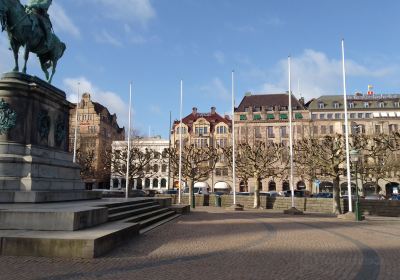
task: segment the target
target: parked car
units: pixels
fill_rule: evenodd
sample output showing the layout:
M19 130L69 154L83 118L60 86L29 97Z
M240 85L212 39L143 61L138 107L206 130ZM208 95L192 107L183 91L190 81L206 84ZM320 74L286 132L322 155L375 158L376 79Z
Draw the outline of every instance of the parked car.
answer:
M391 198L388 199L391 200L395 200L400 201L400 194L394 194L394 196L393 194Z
M318 193L313 196L313 197L318 198L333 198L333 194L328 192L321 192L323 193Z
M294 190L294 197L311 197L311 195L310 191L306 190ZM285 191L284 196L287 197L291 197L291 191L289 190L290 191Z
M133 189L132 191L131 189L130 197L148 197L149 195L148 193L143 190Z
M194 190L194 194L205 194L205 195L209 194L208 189L207 187L194 187L193 192ZM185 188L183 193L185 194L189 194L189 188Z
M214 195L219 196L229 194L227 192L221 191L217 191L213 193Z
M163 191L163 194L178 194L178 190L172 189L168 190Z
M237 192L236 195L248 196L253 195L253 193L247 192Z
M368 200L382 200L386 199L382 196L377 194L372 194L374 195L369 195L365 196L365 199Z
M279 192L275 191L271 191L267 192L260 192L260 196L275 197L276 197L280 196Z

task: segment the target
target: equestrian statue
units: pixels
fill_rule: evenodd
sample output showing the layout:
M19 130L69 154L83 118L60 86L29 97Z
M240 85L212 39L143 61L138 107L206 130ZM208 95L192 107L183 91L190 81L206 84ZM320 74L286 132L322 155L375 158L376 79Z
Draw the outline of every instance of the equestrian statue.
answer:
M25 46L24 59L24 65L22 72L26 75L28 57L30 52L34 53L38 56L42 70L45 74L47 80L50 84L56 71L57 61L63 56L66 46L53 32L50 18L48 14L48 10L52 3L52 0L30 0L26 6L22 5L19 0L0 0L0 20L2 31L7 31L11 47L14 55L15 63L15 67L13 71L19 72L18 57L19 50L21 46ZM51 76L48 72L51 67Z

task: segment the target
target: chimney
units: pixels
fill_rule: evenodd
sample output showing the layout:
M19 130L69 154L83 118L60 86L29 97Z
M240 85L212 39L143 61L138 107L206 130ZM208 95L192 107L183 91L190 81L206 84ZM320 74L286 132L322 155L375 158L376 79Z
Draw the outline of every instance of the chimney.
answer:
M216 114L216 107L211 107L211 115L212 115Z
M195 117L197 114L197 108L195 107L193 107L192 112L192 113Z

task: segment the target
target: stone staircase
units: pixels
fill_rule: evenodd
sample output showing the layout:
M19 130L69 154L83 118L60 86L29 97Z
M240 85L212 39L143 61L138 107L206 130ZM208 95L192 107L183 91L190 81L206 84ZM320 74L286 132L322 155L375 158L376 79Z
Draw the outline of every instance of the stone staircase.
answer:
M139 233L144 233L158 226L176 218L180 216L180 214L176 214L176 212L163 207L158 202L151 199L145 199L138 201L133 201L121 203L111 204L105 205L108 209L108 222L119 221L129 223L138 223L140 229Z

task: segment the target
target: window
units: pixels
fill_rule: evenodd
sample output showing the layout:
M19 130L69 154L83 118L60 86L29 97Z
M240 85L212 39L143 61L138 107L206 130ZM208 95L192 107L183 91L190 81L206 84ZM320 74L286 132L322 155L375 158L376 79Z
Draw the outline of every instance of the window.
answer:
M297 126L297 133L298 135L302 135L303 131L303 127L301 126Z
M325 119L325 114L320 114L319 117L321 119Z
M350 102L348 105L349 108L354 108L354 106L355 106L353 102Z
M318 133L318 128L319 127L315 126L313 128L313 134L317 135Z
M329 133L332 134L334 133L334 127L335 126L331 125L329 127Z
M366 113L365 116L365 118L371 118L372 113L371 115L371 113Z
M303 115L300 113L295 113L295 119L303 119Z
M153 171L157 173L159 171L159 167L156 163L153 167Z
M380 134L381 132L381 125L375 125L375 132L376 134Z
M287 138L288 136L287 134L287 130L286 126L282 126L281 128L280 126L280 136L284 138Z
M167 165L165 164L163 164L161 170L163 172L167 172Z
M369 108L369 102L364 102L364 108Z
M321 134L326 134L326 126L321 126Z
M203 135L208 134L208 127L206 126L199 126L195 127L195 134L198 135Z
M275 118L274 114L267 114L267 118L268 120L272 120L275 119Z
M319 102L318 105L319 110L320 109L324 109L325 105L323 102Z
M176 130L176 134L180 134L182 131L182 134L186 134L187 132L187 131L186 127L181 127L183 128L178 127Z
M390 124L389 127L389 132L393 133L391 132L397 132L398 130L398 125L396 124Z
M379 102L379 108L384 108L385 107L385 103L383 102Z
M340 108L340 104L338 102L334 102L333 105L335 109L339 109Z
M399 108L400 107L400 103L396 101L395 103L394 101L394 106L395 108Z
M331 113L329 114L327 114L327 119L332 119L333 118L333 114Z
M317 118L317 114L312 114L311 118L312 116L312 120L316 120Z
M253 120L261 120L261 115L260 114L256 114L253 116Z
M250 108L248 107L243 108L245 109L245 112L249 112L250 110Z
M335 119L341 119L341 114L339 113L335 113Z
M247 119L246 115L240 115L240 120L247 120Z
M208 142L207 138L196 138L198 139L194 139L194 143L195 147L199 148L203 148L208 146Z
M356 114L354 113L350 113L350 118L353 119L355 118Z
M272 126L268 126L270 127L267 127L267 137L270 138L275 138L274 131Z
M260 112L261 111L261 107L254 107L254 112Z
M255 138L261 138L262 136L261 135L261 131L260 127L255 127L254 130L254 134Z
M280 118L281 120L285 120L288 119L288 114L280 114Z
M364 115L363 113L358 113L358 118L361 119L365 116Z
M227 139L225 138L221 139L217 139L216 142L216 146L219 147L223 148L227 146Z
M225 126L218 126L217 129L217 134L226 134L227 132L227 130Z

